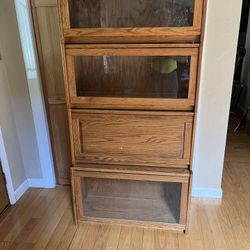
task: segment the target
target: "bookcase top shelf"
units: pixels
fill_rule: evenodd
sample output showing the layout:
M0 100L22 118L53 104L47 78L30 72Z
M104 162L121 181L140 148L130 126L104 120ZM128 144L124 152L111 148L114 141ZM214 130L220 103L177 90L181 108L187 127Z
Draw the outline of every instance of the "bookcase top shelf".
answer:
M62 38L64 43L144 43L199 43L200 41L203 4L203 0L155 0L151 1L127 0L111 0L107 1L95 0L59 0L59 5L61 18Z

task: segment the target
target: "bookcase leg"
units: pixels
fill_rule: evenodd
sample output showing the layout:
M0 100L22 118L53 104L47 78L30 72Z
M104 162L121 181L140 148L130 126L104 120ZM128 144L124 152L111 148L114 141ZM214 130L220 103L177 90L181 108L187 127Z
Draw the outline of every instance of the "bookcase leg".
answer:
M73 216L74 222L77 226L78 222L76 208L76 204L75 189L75 185L74 172L72 168L71 170L71 185L72 199L73 203L72 201L73 205L72 203L73 209Z
M179 220L180 224L184 225L186 224L187 212L187 205L188 189L188 183L183 183L182 185L181 192L181 196L180 213L180 218Z
M188 234L189 230L190 213L191 200L192 194L192 188L193 174L191 170L190 179L189 177L188 192L187 208L187 213L186 226L184 232L186 234Z
M71 178L72 190L73 204L74 218L75 224L78 224L81 219L82 221L83 217L83 201L82 192L81 177L77 176L76 175L72 169L71 171Z

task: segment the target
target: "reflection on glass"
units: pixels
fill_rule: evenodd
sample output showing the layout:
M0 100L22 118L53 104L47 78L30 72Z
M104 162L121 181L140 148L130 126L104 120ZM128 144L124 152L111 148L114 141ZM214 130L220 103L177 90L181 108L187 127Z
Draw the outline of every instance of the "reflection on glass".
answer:
M194 0L69 0L70 18L72 28L105 28L112 27L116 28L121 27L171 27L192 26L193 22Z
M84 215L88 217L132 220L143 221L150 221L168 223L179 223L181 188L181 183L170 183L142 181L120 180L85 178L84 178L82 180L82 187Z
M75 64L76 86L78 96L93 97L120 97L143 98L187 98L188 96L190 65L190 57L186 56L180 57L174 57L160 56L156 57L134 56L86 56L84 57L78 56L74 58Z

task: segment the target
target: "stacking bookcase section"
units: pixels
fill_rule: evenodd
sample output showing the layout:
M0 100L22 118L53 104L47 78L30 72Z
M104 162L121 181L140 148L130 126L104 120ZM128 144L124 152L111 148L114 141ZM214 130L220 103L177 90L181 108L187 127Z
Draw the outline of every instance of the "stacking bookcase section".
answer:
M190 176L189 171L184 169L167 169L146 167L142 168L101 165L82 165L72 169L72 179L76 219L78 222L83 221L112 223L127 224L133 224L145 227L154 227L168 229L185 230L185 226L187 217L188 191Z
M70 45L66 46L66 57L68 81L71 108L95 108L118 109L173 110L194 110L196 81L198 49L196 45L187 48L173 47L175 45L163 45L159 46L153 45L126 45L85 45Z
M58 0L61 30L61 43L65 85L71 141L72 169L72 187L74 211L76 222L106 222L181 230L187 229L187 217L191 192L192 151L194 144L195 113L197 109L199 68L201 64L200 45L203 34L204 16L206 0Z
M159 112L137 111L87 110L73 110L71 115L72 121L72 130L74 150L74 159L76 163L98 163L147 166L171 167L173 165L180 168L187 168L190 164L190 159L193 119L193 114L185 112Z
M106 1L96 0L60 0L60 11L62 18L63 35L66 43L132 43L155 42L199 42L201 30L201 21L203 4L203 0L168 0L164 1L160 0L145 1L137 0L110 0Z

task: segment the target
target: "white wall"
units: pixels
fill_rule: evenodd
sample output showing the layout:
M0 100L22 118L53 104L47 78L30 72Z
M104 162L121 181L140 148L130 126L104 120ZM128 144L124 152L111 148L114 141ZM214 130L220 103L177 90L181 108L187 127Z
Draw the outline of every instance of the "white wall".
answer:
M229 110L233 77L235 59L240 21L241 9L241 0L208 0L208 4L206 25L201 80L201 84L199 100L197 129L194 159L194 170L193 194L204 196L222 196L221 185L227 129L228 124Z
M15 11L14 1L6 0L1 0L0 5L0 36L2 47L2 56L8 78L8 83L10 107L12 109L13 117L13 121L16 127L18 140L22 156L23 164L27 178L41 178L42 176L38 150L35 134L35 130L28 87L26 78L25 69L18 30L17 21Z
M0 157L4 168L4 159L10 168L10 172L12 179L13 187L15 191L26 179L26 176L22 158L22 156L18 139L17 131L12 110L12 106L10 97L10 93L8 84L8 80L5 67L2 59L0 62L0 125L1 133L3 138L0 138L3 141L0 153L1 153ZM1 46L0 47L0 51L2 51Z
M42 90L41 80L37 57L36 50L35 38L33 29L30 5L30 0L14 0L16 9L18 25L24 59L26 73L29 93L31 104L34 123L39 156L40 163L40 167L42 174L42 178L38 179L29 179L29 185L36 187L42 187L51 188L55 187L56 182L55 180L53 160L49 135L49 131L48 127L45 107L43 95Z
M7 187L11 203L15 203L29 187L55 187L54 171L47 125L39 77L35 61L32 74L29 74L29 81L28 81L24 62L19 33L14 0L0 0L0 50L2 59L0 63L0 156L5 174L7 179ZM33 52L32 40L31 38L32 34L26 34L29 39L30 43L27 48L29 53Z

